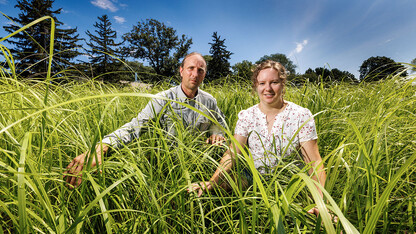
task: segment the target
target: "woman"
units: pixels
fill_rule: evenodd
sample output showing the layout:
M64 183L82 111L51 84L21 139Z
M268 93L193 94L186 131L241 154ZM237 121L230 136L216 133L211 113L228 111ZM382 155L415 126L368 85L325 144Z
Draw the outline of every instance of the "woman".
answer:
M317 134L313 117L310 111L291 102L284 100L285 87L286 83L286 70L280 63L268 60L258 65L255 70L252 77L253 87L260 99L260 103L240 112L236 126L234 136L240 145L244 147L247 143L250 151L253 157L255 167L260 173L264 174L268 168L272 168L277 165L277 160L276 155L281 156L286 156L297 150L300 150L306 163L312 162L312 166L318 172L312 177L324 187L326 177L317 143ZM228 149L220 161L220 165L215 172L209 181L192 184L188 191L196 191L200 197L204 190L212 190L214 186L218 185L223 174L230 172L234 164L235 153ZM245 169L243 181L246 185L252 183L252 176L250 172ZM318 214L318 210L314 208L307 212ZM234 147L237 154L241 152L238 147ZM313 168L308 173L313 173ZM322 192L318 189L322 197Z

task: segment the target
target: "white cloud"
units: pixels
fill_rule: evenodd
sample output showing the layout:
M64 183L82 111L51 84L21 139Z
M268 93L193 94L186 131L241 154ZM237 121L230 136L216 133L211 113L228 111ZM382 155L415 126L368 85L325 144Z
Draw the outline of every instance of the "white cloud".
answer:
M295 51L295 53L300 53L303 49L308 43L308 40L305 40L301 43L296 43L297 45Z
M295 54L299 54L304 48L308 43L308 40L304 39L306 40L304 40L300 43L297 43L296 41L296 48L291 52L289 56L294 56Z
M63 29L71 29L71 26L67 24L64 24L62 25Z
M12 21L8 21L3 24L8 25L15 25L20 26Z
M113 4L113 2L109 0L94 0L90 2L93 4L93 5L106 10L110 10L111 12L115 12L119 9Z
M117 16L114 16L114 20L115 19L117 23L122 24L127 21L126 20L124 17Z

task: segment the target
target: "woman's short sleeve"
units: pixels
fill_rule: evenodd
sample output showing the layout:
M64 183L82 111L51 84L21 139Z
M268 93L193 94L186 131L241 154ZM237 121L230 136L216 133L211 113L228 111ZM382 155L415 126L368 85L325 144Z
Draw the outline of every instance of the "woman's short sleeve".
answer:
M300 142L305 142L311 140L317 139L318 138L316 128L314 119L312 114L309 109L304 108L304 109L300 115L300 126L304 125L303 126L299 132L299 136Z
M248 137L250 129L250 125L252 125L251 121L250 120L248 110L243 110L239 112L238 117L238 118L235 129L234 134L239 135L244 137Z

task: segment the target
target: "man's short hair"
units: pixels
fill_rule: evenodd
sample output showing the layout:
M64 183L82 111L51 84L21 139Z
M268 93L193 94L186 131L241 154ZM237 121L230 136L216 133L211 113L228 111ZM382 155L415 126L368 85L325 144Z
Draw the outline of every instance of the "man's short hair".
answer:
M203 58L204 61L207 66L207 64L205 58L202 56L203 55L197 52L193 52L188 54L183 58L183 59L180 66L181 67L183 68L184 66L184 62L185 64L186 59L194 55L198 55L202 58Z

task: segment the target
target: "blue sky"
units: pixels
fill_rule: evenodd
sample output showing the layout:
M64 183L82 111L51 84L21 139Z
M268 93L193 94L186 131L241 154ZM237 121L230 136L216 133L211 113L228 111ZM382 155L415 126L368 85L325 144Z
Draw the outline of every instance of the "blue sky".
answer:
M363 61L372 56L387 56L398 62L410 63L416 56L416 0L410 0L262 0L241 1L235 0L214 0L200 1L182 0L176 1L168 0L55 0L54 8L63 8L62 14L57 17L64 23L66 28L77 27L81 37L86 38L85 30L94 31L93 24L97 21L97 17L107 14L119 36L131 30L138 21L154 18L177 30L177 34L184 34L193 39L192 50L208 55L213 32L217 31L220 36L226 39L225 44L233 54L230 61L232 65L243 60L255 62L262 56L277 53L286 54L298 67L296 71L303 74L307 68L326 67L349 71L358 77L358 70ZM14 6L17 2L13 0L0 0L0 11L15 18L19 12ZM0 26L7 24L8 20L3 17ZM4 30L0 27L0 38L6 35Z

